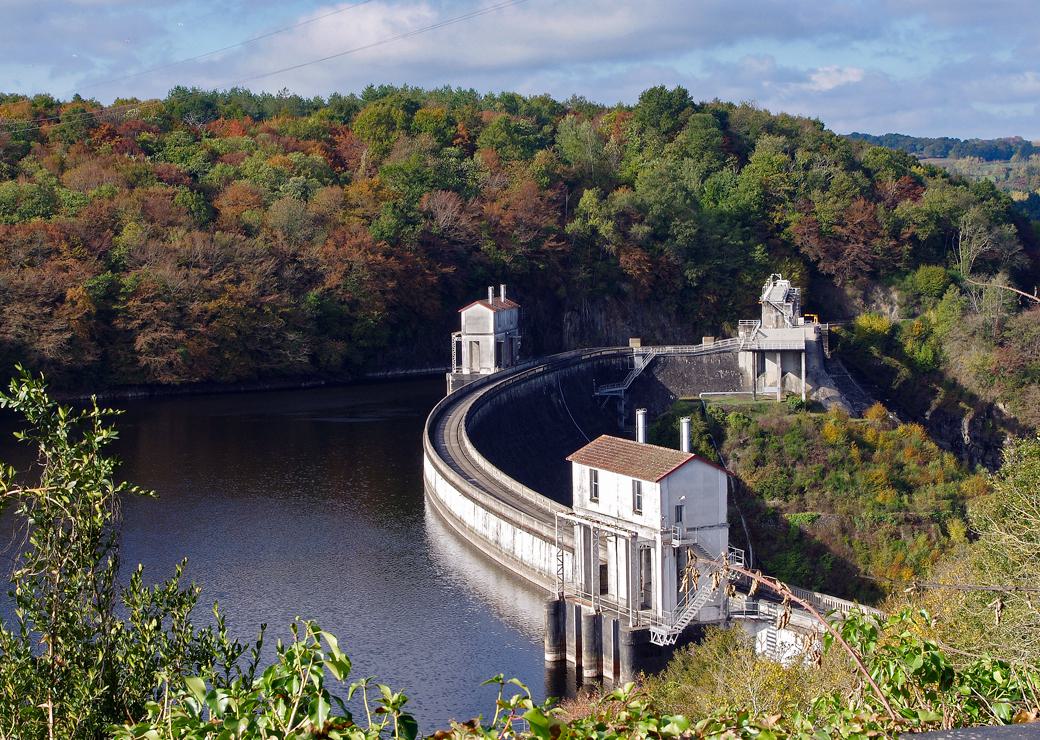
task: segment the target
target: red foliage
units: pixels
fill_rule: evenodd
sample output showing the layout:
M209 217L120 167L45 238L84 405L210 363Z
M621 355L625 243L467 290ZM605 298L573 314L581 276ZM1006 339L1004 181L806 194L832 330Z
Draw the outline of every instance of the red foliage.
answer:
M135 191L134 196L142 221L150 226L156 226L164 228L179 227L188 227L192 224L186 209L174 203L175 192L165 188L150 188Z
M838 284L865 277L894 261L896 244L885 232L878 219L876 205L861 197L854 200L831 229L825 230L815 215L808 213L799 218L793 229L796 242L804 254L816 261L821 272L832 275Z
M562 248L563 244L556 235L558 210L553 201L553 191L542 191L533 180L525 179L512 186L490 194L490 198L483 203L482 214L496 245L506 258L510 260L521 258L532 259L541 265L552 260L552 254Z
M234 151L222 155L217 159L221 163L225 163L234 166L238 166L247 159L249 155L248 152L242 151Z
M216 136L222 138L247 136L253 123L252 119L248 117L240 119L232 119L220 118L207 124L206 128Z
M253 185L243 182L235 182L230 185L214 199L213 203L219 214L217 224L219 229L227 231L237 231L241 226L240 216L246 211L264 209L264 202L263 195Z
M918 202L925 191L925 187L908 175L904 176L894 181L880 181L876 187L883 204L891 210L903 201Z
M161 162L154 164L152 168L157 180L168 185L179 186L186 186L190 185L192 181L191 176L182 170L177 164Z
M323 156L337 172L356 171L360 165L366 148L365 144L348 127L340 127L333 136L331 142L324 146Z

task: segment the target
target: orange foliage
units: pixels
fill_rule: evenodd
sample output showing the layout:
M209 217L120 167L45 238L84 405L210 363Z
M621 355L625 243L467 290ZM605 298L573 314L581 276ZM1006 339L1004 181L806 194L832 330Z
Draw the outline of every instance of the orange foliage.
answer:
M250 117L247 116L240 119L230 119L220 118L207 124L206 127L211 133L221 138L242 137L248 135L250 126L254 123Z
M246 182L235 182L228 186L214 201L214 205L218 212L217 228L227 231L236 231L242 227L241 218L242 214L251 210L261 210L264 206L264 198L260 191L254 186Z

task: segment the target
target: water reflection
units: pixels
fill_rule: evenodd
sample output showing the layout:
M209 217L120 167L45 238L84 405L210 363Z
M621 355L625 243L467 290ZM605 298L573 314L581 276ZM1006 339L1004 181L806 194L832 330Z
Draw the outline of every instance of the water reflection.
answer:
M159 500L135 499L124 503L123 563L144 563L147 580L166 578L184 555L190 558L187 574L203 586L203 602L219 600L235 635L250 639L261 622L269 623L271 638L286 637L293 617L311 618L336 635L354 662L355 676L374 675L407 693L425 731L493 710L494 690L479 683L499 671L522 679L541 699L544 682L541 637L542 593L473 555L433 513L426 514L422 487L421 432L426 413L441 396L442 381L411 381L339 388L151 400L122 403L127 413L118 420L121 438L117 446L126 478L160 492ZM0 460L24 459L5 433L0 443Z

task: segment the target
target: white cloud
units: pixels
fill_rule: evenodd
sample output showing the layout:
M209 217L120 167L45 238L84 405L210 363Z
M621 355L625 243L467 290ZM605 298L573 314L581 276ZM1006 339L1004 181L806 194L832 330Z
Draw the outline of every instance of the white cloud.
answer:
M450 19L496 0L377 0L346 10L355 0L309 8L306 14L288 15L296 0L183 0L173 8L155 0L48 0L5 0L5 24L0 27L0 78L31 91L60 84L109 100L118 95L162 95L176 84L223 88L244 79L252 89L278 90L285 87L305 95L357 91L372 83L455 86L568 96L573 93L606 103L634 101L642 90L656 84L684 84L699 99L751 100L771 109L819 117L833 128L967 136L1040 135L1036 103L1040 89L1040 46L1034 31L1040 24L1040 6L1032 0L995 0L999 8L967 0L859 0L821 3L817 0L651 0L632 2L592 0L532 0L461 22L269 76L269 72L365 46ZM167 67L106 86L83 87L229 44L272 27L286 26L339 9L344 11L286 33L187 64ZM213 26L191 30L193 17Z
M805 84L806 89L819 92L828 91L843 85L859 82L863 80L865 73L863 69L855 67L827 66L816 69L809 76L809 82Z

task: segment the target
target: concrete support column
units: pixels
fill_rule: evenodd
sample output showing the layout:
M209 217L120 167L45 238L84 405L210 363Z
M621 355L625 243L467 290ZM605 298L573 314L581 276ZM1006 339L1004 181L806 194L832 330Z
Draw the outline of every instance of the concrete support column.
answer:
M804 350L800 354L801 360L801 399L804 403L806 400L806 355Z
M566 614L566 623L565 627L566 637L566 657L569 662L577 666L581 666L583 637L582 632L582 609L580 605L575 603L567 603L565 610Z
M587 680L598 680L602 675L602 658L603 638L602 631L603 619L600 613L586 611L582 613L582 645L581 656L582 677Z
M589 527L589 549L587 558L588 562L589 585L590 597L594 606L597 600L601 598L600 565L599 559L601 531L594 527Z
M782 362L782 355L781 351L777 351L776 356L777 382L776 401L783 401L783 394L782 381L783 377Z
M646 663L647 653L650 647L650 637L648 628L640 628L622 627L620 631L619 650L619 659L620 665L618 673L620 683L624 684L635 680Z
M621 622L618 618L604 616L602 629L603 657L603 676L617 683L620 668L619 649Z
M562 662L566 660L566 600L553 598L547 601L545 607L544 659L548 663Z
M626 573L628 578L627 589L629 607L632 614L636 614L640 608L641 594L641 562L636 538L632 536L627 542L626 553ZM630 619L628 622L631 627L634 620Z

